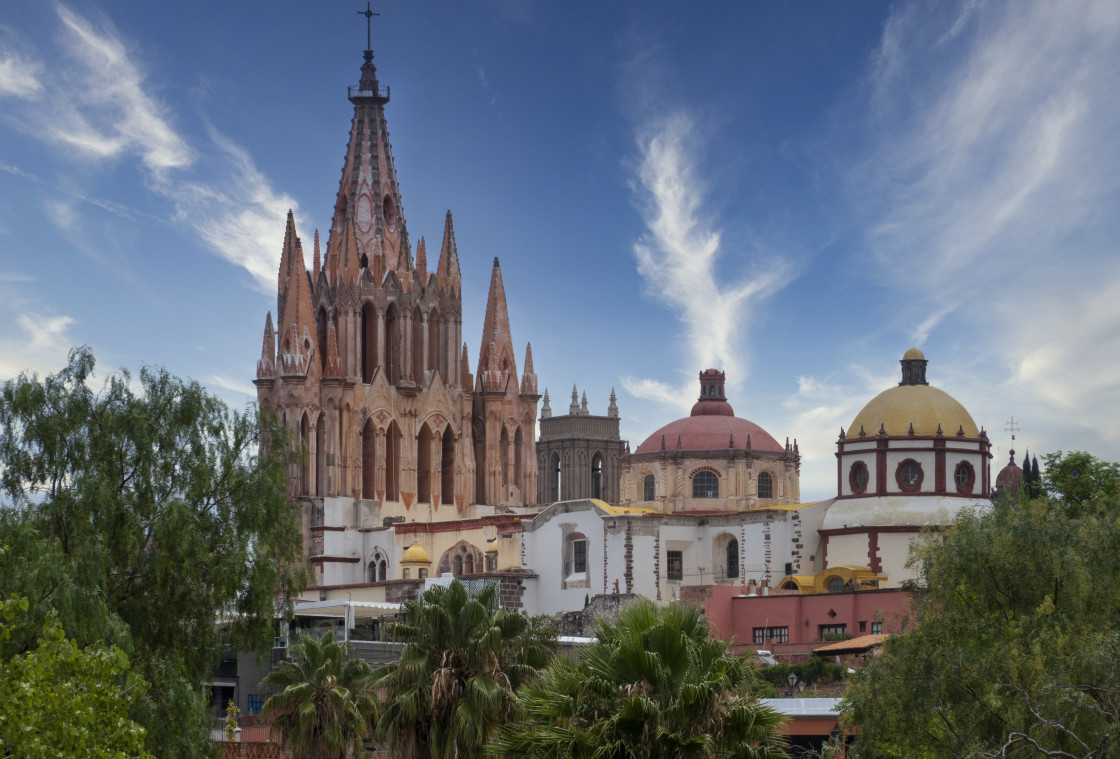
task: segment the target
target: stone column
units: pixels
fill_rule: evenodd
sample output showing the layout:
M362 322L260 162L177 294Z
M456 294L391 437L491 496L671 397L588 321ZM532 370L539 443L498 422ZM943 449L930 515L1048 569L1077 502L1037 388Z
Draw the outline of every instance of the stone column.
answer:
M429 353L429 348L430 334L429 336L430 322L429 315L426 311L421 313L422 337L422 372L425 373L432 367L428 367ZM418 382L421 378L416 378Z
M377 308L377 364L384 371L386 367L385 362L385 354L386 350L385 342L386 338L385 319L384 308Z

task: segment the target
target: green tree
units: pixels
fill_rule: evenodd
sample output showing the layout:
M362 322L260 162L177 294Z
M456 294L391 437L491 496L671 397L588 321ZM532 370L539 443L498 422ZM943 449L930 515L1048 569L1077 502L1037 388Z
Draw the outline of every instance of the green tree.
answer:
M151 757L143 750L145 730L127 717L129 706L143 689L143 683L129 671L129 660L119 648L94 645L83 650L65 637L55 615L47 618L38 643L34 649L0 662L0 755L39 758L64 756L85 759L124 759L128 757ZM29 607L27 598L12 598L0 604L0 640L8 639L13 629L25 616Z
M729 655L727 642L709 638L709 628L697 609L685 609L674 604L662 609L643 601L624 608L617 624L601 622L593 645L581 652L577 663L559 657L539 679L526 686L518 696L519 718L504 725L498 738L490 747L490 753L510 757L636 759L682 759L686 757L785 757L784 738L780 733L781 715L759 703L753 694L759 685L749 658Z
M306 634L292 648L292 658L284 661L263 680L262 686L281 689L265 701L261 713L263 717L272 719L272 732L278 732L296 759L342 758L360 752L362 738L368 733L370 716L374 713L376 702L373 692L373 673L365 659L349 657L346 646L335 639L333 632L327 632L320 641Z
M4 646L6 655L34 649L45 619L55 611L66 634L81 648L103 640L124 650L134 673L149 683L149 689L133 701L129 716L146 728L148 750L166 757L192 757L214 751L208 737L208 695L205 690L224 633L230 646L265 651L275 623L277 598L286 598L302 581L297 513L288 501L281 454L258 456L258 420L255 412L233 413L196 383L180 380L159 369L143 368L137 382L125 372L111 376L94 392L94 358L86 348L72 350L68 367L45 378L24 374L0 388L0 539L12 549L0 559L0 593L24 595L31 601L27 623ZM221 633L214 624L219 612L228 620Z
M375 737L389 747L393 755L405 759L424 757L478 757L499 726L513 715L514 686L532 679L547 653L548 632L538 622L536 633L525 614L497 605L497 586L489 585L474 598L457 579L448 585L430 588L419 599L402 604L402 621L393 628L396 638L405 643L399 660L377 671L377 684L384 697L376 725Z
M1016 497L1000 498L989 512L963 514L949 530L922 543L914 555L921 575L912 602L912 628L887 640L880 655L869 662L850 687L843 719L857 730L862 751L878 757L1116 756L1120 750L1120 560L1120 503L1118 467L1083 453L1047 455L1046 497L1028 501Z

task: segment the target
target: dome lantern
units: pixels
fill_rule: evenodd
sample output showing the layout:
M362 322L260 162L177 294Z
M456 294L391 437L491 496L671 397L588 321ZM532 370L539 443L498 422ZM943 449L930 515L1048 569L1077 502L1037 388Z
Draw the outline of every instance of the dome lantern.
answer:
M904 355L900 362L902 369L902 378L899 385L928 385L926 378L926 367L928 363L921 351L916 348L911 348Z

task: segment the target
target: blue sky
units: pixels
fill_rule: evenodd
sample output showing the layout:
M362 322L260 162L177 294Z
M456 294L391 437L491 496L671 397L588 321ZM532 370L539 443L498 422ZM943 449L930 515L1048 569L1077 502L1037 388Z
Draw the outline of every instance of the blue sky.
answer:
M381 83L392 88L387 116L410 234L438 247L445 209L453 211L464 282L464 337L476 362L491 258L500 256L517 351L532 341L536 370L557 411L566 409L574 382L602 414L613 386L631 446L691 407L702 367L724 368L735 412L801 444L803 498L828 497L835 489L834 440L867 400L898 381L898 358L913 344L926 351L931 381L959 399L991 434L1000 467L1007 458L1009 418L1022 426L1017 450L1083 449L1120 460L1120 140L1120 5L1114 2L540 2L379 2L372 36ZM238 407L249 402L266 310L275 309L275 280L287 209L293 207L304 243L329 224L352 111L345 88L357 81L366 31L356 2L168 3L6 1L0 8L0 378L58 369L72 344L90 344L103 370L153 364L199 380Z

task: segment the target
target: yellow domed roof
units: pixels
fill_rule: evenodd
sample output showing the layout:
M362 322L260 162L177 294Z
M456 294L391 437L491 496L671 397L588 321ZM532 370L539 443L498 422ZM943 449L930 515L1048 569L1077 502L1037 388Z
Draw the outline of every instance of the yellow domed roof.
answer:
M422 548L418 542L414 542L411 546L404 551L400 563L403 564L431 564L430 558L426 551Z
M903 357L903 360L925 360L924 354L920 350L914 347L906 351Z
M962 428L966 437L978 437L979 429L966 409L954 398L940 389L926 385L900 385L884 391L871 400L859 413L846 432L846 439L858 438L861 428L869 438L877 435L882 427L887 435L898 436L908 435L912 423L914 435L937 435L939 424L944 436L954 436Z

